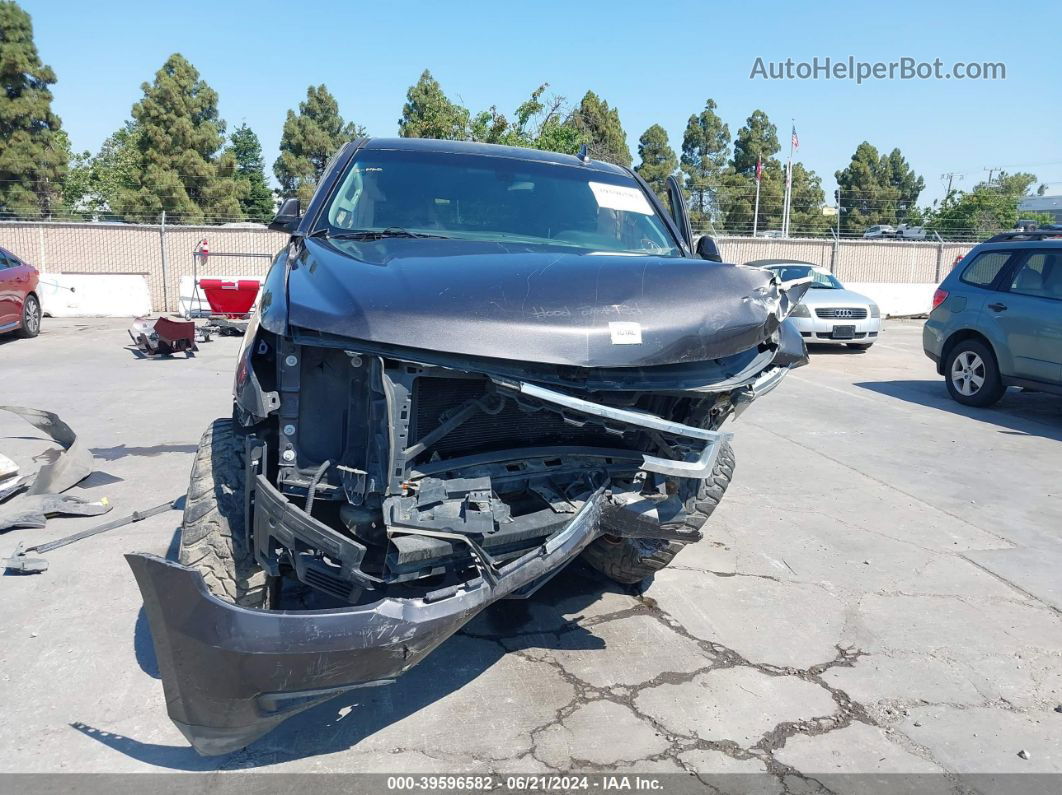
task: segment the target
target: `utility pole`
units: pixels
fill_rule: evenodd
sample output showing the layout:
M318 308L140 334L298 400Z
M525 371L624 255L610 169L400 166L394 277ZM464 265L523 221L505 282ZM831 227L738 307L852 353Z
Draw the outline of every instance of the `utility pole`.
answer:
M941 179L947 179L947 188L945 196L946 199L950 195L952 188L952 183L955 178L957 178L961 181L964 175L962 173L954 172L948 172L941 175Z
M995 168L986 168L982 170L987 171L989 175L987 182L988 187L991 187L994 172L1001 171L1001 169Z

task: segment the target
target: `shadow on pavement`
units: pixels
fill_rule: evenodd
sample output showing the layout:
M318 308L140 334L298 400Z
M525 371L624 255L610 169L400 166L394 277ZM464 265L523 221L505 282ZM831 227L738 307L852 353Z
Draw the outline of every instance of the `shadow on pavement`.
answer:
M248 748L220 757L202 758L188 745L173 746L144 742L79 722L69 724L73 729L133 759L162 768L191 771L257 767L346 750L384 728L411 715L469 684L500 660L510 648L562 648L568 650L605 650L605 642L577 623L579 611L598 600L604 591L625 592L576 561L528 600L502 601L488 608L393 685L352 691L297 715ZM140 668L156 679L160 678L146 617L141 609L134 630L134 648ZM169 722L159 698L157 720ZM575 614L574 620L565 619L564 614ZM173 543L167 558L174 557Z
M851 348L846 345L836 344L813 343L805 340L805 344L810 355L839 355L856 356L868 353L870 349Z
M108 461L113 461L127 456L152 457L168 453L195 453L199 446L195 444L163 444L147 447L130 447L123 444L112 447L106 448L91 448L90 450L95 457Z
M966 407L951 399L942 378L930 380L899 380L872 382L854 382L854 386L893 398L958 415L1004 428L1000 433L1037 436L1062 442L1062 397L1013 389L1008 390L1002 401L993 407L985 408Z

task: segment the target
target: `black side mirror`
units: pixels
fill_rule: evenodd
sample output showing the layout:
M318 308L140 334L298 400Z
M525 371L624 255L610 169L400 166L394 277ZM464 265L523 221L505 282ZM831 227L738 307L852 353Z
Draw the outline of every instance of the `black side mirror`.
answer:
M719 262L723 261L717 245L713 238L709 235L704 235L698 241L696 247L696 253L702 259L710 261Z
M298 226L301 219L301 209L300 200L294 197L290 197L283 200L279 209L273 220L269 223L269 229L284 232L289 234L293 233Z

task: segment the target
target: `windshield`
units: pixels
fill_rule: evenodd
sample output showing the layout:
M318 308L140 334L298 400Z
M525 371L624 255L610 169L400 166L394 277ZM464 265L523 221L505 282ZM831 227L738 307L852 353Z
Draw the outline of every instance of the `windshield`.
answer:
M327 211L328 233L334 237L355 236L371 239L392 236L427 236L489 241L513 241L575 248L589 251L664 256L682 256L673 238L634 179L586 168L492 156L387 150L363 150L357 154Z
M818 270L809 266L778 266L769 269L777 273L781 281L786 282L801 279L811 278L810 288L836 289L843 289L842 284L832 275Z

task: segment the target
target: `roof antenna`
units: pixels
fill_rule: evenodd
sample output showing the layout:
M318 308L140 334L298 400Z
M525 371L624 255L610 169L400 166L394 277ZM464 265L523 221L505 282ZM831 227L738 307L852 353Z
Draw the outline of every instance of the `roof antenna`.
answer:
M585 143L581 144L577 155L581 161L585 163L589 163L591 159L589 151L589 145Z

